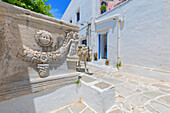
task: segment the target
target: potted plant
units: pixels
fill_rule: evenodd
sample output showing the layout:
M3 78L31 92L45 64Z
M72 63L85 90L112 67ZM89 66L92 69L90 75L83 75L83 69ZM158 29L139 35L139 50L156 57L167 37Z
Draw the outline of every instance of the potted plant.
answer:
M97 61L97 57L98 57L97 53L94 53L94 60Z
M89 57L86 57L86 61L88 62L89 61Z
M109 65L109 60L106 60L105 63L105 65Z
M122 65L121 64L121 60L118 64L117 62L116 68L117 66L118 71L119 69Z
M106 4L104 3L105 4L101 5L100 11L101 9L101 13L102 15L105 11L106 13Z

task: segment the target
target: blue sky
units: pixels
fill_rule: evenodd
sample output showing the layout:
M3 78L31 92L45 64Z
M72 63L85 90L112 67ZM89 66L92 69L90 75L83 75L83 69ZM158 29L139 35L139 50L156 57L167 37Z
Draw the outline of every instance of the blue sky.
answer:
M55 18L60 19L61 19L61 18L68 6L71 0L47 0L46 5L51 4L51 8L50 12L53 16L54 15Z

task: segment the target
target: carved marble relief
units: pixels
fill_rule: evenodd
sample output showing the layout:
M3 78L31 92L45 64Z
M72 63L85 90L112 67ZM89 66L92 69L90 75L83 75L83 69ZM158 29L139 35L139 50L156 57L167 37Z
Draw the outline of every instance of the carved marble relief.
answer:
M37 44L43 47L47 47L51 45L52 45L53 41L52 37L50 33L44 30L41 30L37 32L35 36L35 40Z
M41 78L46 76L47 72L48 72L49 64L39 64L37 65L38 73Z
M19 51L18 56L19 57L23 59L21 60L25 60L24 61L33 63L37 64L37 69L40 77L43 77L47 71L49 66L49 63L52 63L57 61L63 57L69 50L69 55L72 56L76 55L77 53L77 45L79 38L79 34L76 32L70 31L72 32L67 33L66 37L63 44L58 50L54 51L47 52L42 50L43 51L37 51L29 48L23 45L23 48ZM35 39L36 43L41 47L48 47L52 45L53 43L53 39L50 33L46 31L42 30L36 32ZM70 46L71 44L71 48Z

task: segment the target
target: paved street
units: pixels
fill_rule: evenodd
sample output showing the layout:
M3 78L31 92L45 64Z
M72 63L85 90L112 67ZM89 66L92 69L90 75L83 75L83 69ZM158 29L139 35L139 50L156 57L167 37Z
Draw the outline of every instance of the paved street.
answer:
M63 108L63 109L58 110L58 111L52 113L96 113L88 107L87 106L86 104L80 101L81 102L74 103L68 106Z
M162 113L166 113L170 112L170 84L152 79L146 78L139 76L133 75L128 73L118 72L106 72L102 70L96 69L98 68L89 67L90 71L94 74L90 75L93 76L99 79L101 79L108 82L109 83L114 85L116 89L116 100L115 104L112 108L109 113L127 112L136 113L141 113L139 112L147 113L151 112L152 113L157 113L161 112Z
M147 78L127 73L121 72L115 71L117 72L110 72L102 70L98 68L90 67L89 65L89 74L87 74L83 73L82 77L82 81L91 82L95 81L94 80L89 78L91 77L96 78L111 84L115 86L116 91L115 104L108 112L109 113L169 113L170 109L170 84L156 80ZM94 113L94 111L84 103L82 102L77 102L62 109L54 113Z

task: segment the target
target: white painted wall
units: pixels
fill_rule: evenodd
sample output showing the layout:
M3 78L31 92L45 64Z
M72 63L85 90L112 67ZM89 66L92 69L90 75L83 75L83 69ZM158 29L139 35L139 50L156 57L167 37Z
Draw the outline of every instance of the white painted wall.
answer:
M170 20L170 15L170 2L167 0L158 1L138 0L129 0L128 2L109 11L102 15L97 18L97 22L108 17L118 14L121 15L118 17L123 17L124 10L126 10L126 22L121 24L121 52L120 50L121 56L121 60L123 64L127 64L136 66L149 67L156 69L168 71L170 71L170 31ZM111 21L106 22L99 25L96 25L96 31L109 27L110 29L103 32L108 32L109 37L108 41L109 45L109 54L108 56L110 61L116 62L117 52L117 21L115 21L111 20ZM135 73L143 73L143 71L138 71ZM154 74L155 76L159 76L161 74ZM170 73L166 73L165 75L170 75ZM128 72L129 69L124 70ZM144 74L147 74L151 72L148 72ZM133 72L133 70L130 71Z
M71 5L68 8L65 14L62 19L67 21L66 18L70 18L70 15L75 15L72 12L77 9L78 6L86 7L81 9L87 11L84 15L88 12L91 17L81 17L81 21L87 20L91 19L91 33L90 46L93 50L93 53L98 52L98 34L108 33L108 58L112 66L115 66L117 62L117 32L118 30L117 25L118 19L109 21L99 24L95 24L95 21L100 21L105 19L109 17L113 17L114 15L119 14L119 17L122 18L125 10L126 10L126 19L125 23L121 23L120 55L122 63L134 66L149 67L146 69L152 68L162 72L150 74L153 72L149 71L144 72L143 69L129 69L133 67L124 66L123 70L127 72L131 72L137 74L146 75L158 78L160 78L160 73L164 76L161 76L165 81L168 75L170 75L170 31L170 16L170 2L167 0L156 1L140 0L129 0L117 6L111 10L101 15L100 14L100 0L91 0L93 1L88 0L80 2L82 0L73 0ZM100 30L107 28L109 29L101 32L96 32ZM80 32L80 37L83 33L85 35L85 30ZM82 5L86 3L85 2L89 5ZM92 2L92 5L89 3Z
M100 13L100 0L72 0L69 5L67 9L61 19L62 20L69 22L70 20L70 18L72 18L72 22L80 27L80 32L79 30L80 37L80 41L82 40L81 38L84 38L86 36L87 22L92 24L90 25L91 31L95 31L95 25L94 23L96 15L97 17ZM76 13L77 9L79 9L80 7L80 21L78 22L76 22ZM96 34L92 32L91 32L90 36L92 37ZM90 39L86 39L91 41L86 41L90 43L92 40ZM85 25L81 25L82 22Z
M61 19L68 22L70 21L70 18L72 18L72 23L77 25L80 26L80 37L82 37L86 36L86 29L87 23L85 23L90 21L90 17L92 17L92 6L93 8L92 0L72 0L69 5L62 18ZM80 21L78 22L76 22L76 13L79 8L80 10ZM85 26L80 25L82 22L84 25ZM85 21L87 22L84 22Z
M96 25L96 31L97 31L108 28L110 29L97 33L100 34L107 33L107 46L108 44L107 48L108 46L107 51L108 49L107 55L110 65L111 65L115 66L117 62L117 21L116 21L110 20L112 21L108 21L99 25ZM98 49L97 47L96 50L93 51L98 51ZM95 45L98 45L98 41L97 42ZM98 36L95 38L98 40Z

